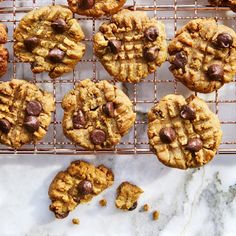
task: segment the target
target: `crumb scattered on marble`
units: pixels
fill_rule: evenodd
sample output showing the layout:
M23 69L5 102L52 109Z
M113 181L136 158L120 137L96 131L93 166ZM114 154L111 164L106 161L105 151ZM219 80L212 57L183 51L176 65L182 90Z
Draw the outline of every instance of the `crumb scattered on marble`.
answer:
M158 220L159 216L159 212L158 211L154 211L153 214L153 219L154 221Z
M105 199L101 199L99 202L100 206L103 207L107 206L107 200Z
M72 223L78 225L80 222L78 218L73 218L72 221Z
M149 211L150 208L148 204L145 204L143 207L143 211L145 211L145 212Z

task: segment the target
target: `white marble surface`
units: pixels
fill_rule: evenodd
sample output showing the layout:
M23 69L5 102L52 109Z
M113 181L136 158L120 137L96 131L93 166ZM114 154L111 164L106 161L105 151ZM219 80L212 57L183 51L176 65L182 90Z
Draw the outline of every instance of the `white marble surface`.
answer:
M159 235L164 236L181 235L192 236L218 236L222 235L229 236L236 236L236 161L236 156L217 156L210 164L199 170L192 170L184 171L168 168L157 161L154 156L107 156L102 155L95 157L83 157L74 156L70 157L62 156L57 157L35 156L22 157L18 156L10 157L0 157L0 236L72 236L76 235L88 236L92 235L99 236L155 236ZM47 193L48 187L55 174L61 169L65 169L68 164L74 159L86 159L95 164L103 163L111 168L115 174L115 183L112 187L94 199L88 204L78 206L65 220L56 220L48 208L50 203ZM114 203L115 189L124 179L137 184L145 190L139 201L139 206L134 212L123 212L115 208ZM140 207L145 203L149 204L153 210L158 210L160 214L159 221L153 222L151 216L151 210L149 213L139 212ZM97 202L104 197L108 200L108 206L102 209ZM79 226L71 223L72 217L79 217L81 222Z

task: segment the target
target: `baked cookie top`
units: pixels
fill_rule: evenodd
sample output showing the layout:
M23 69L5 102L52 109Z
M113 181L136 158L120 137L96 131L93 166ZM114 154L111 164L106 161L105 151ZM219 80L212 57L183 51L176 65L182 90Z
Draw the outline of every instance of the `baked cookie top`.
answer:
M232 11L236 12L236 0L208 0L211 5L216 6L226 6L230 7Z
M64 134L75 143L87 149L99 149L108 148L118 144L122 136L126 134L133 125L136 117L136 115L133 111L132 104L128 97L124 93L124 92L108 82L104 80L97 83L95 83L90 80L84 80L79 83L77 87L69 92L63 99L62 103L62 107L64 110L64 115L62 123Z
M78 204L83 203L89 202L92 198L100 193L112 185L114 181L114 176L111 170L106 167L102 165L96 167L89 163L82 161L73 161L70 165L65 171L60 171L55 177L50 185L48 193L50 198L52 202L49 209L54 212L56 218L65 218Z
M90 16L93 17L97 17L105 15L112 15L118 12L122 7L125 4L126 0L68 0L68 3L69 7L72 11L73 12L82 15Z
M24 16L19 23L14 33L14 40L15 38L14 49L15 54L22 62L31 62L31 69L33 73L40 73L44 71L49 72L49 75L52 79L58 77L67 72L70 72L80 60L84 54L85 49L85 45L80 42L84 38L84 34L77 20L73 18L73 14L68 8L58 5L53 6L48 6L33 10Z
M35 85L26 81L14 79L9 82L4 82L0 83L0 143L16 148L18 148L27 143L33 142L35 143L43 138L46 133L51 121L51 114L55 109L55 104L53 96L49 93L41 90Z
M158 104L154 106L148 114L148 135L151 148L161 162L166 165L172 167L183 169L199 167L209 162L214 156L220 144L222 136L222 133L218 117L210 110L205 102L196 96L191 96L185 100L184 96L171 94L161 99L161 100Z
M143 192L143 190L139 187L135 185L128 182L124 182L120 184L120 185L117 189L117 194L115 203L117 208L128 211L132 211L136 209L138 202L137 204L138 199Z
M230 28L224 25L220 25L213 19L195 19L186 24L183 28L178 31L174 39L170 43L168 49L170 55L169 60L171 64L170 70L176 78L191 90L204 93L208 93L218 89L224 85L224 84L232 81L236 72L236 33Z
M8 60L9 56L8 51L4 46L4 45L7 41L7 33L8 29L7 28L4 24L0 23L0 60L1 58L0 63L0 76L4 75L6 73L8 64Z
M124 9L115 15L113 15L110 22L102 24L99 29L99 32L94 35L94 51L109 74L119 81L135 83L148 76L148 74L156 71L157 67L161 65L167 58L167 47L165 29L165 25L153 18L151 20L144 12L136 11L132 11Z

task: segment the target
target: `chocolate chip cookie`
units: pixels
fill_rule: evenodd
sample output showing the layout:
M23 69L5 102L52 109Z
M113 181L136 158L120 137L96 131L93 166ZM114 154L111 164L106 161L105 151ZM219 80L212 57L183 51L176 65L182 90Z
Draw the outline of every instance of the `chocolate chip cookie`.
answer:
M8 51L4 46L4 45L7 41L7 31L8 31L6 26L4 24L0 23L0 76L4 75L6 73L8 65L8 58L9 56Z
M115 86L104 80L97 83L95 83L90 80L84 80L79 83L77 87L69 92L63 99L62 103L62 107L64 110L64 115L62 123L64 134L75 143L89 150L108 148L118 144L122 136L126 134L133 125L136 117L136 115L133 111L131 102L127 96L119 89Z
M122 7L125 4L126 0L68 0L68 3L69 7L72 11L73 12L82 15L90 16L93 17L97 17L105 15L112 15L118 12Z
M70 165L65 171L61 171L56 175L54 179L50 185L48 193L50 198L52 202L49 209L54 212L56 218L62 219L68 216L69 212L73 210L78 204L89 202L95 196L99 194L106 189L112 185L114 181L114 176L111 170L106 167L102 165L96 167L89 163L82 161L73 161Z
M226 6L231 8L232 11L236 12L236 0L208 0L211 5L214 6L226 7Z
M137 204L138 199L143 192L143 190L139 187L135 185L128 182L124 182L120 184L120 185L117 189L117 195L115 203L117 208L128 211L132 211L136 209L138 204L138 202Z
M35 85L26 81L14 79L9 82L4 82L0 83L0 143L16 148L20 147L24 144L32 142L35 143L43 138L46 133L51 121L51 112L53 112L55 108L55 103L52 94L41 90Z
M112 16L110 23L104 23L100 26L99 31L94 37L94 51L109 74L119 81L135 83L146 77L149 74L155 72L157 68L167 59L167 47L165 29L164 25L153 18L151 20L144 12L136 11L131 11L124 9L117 14Z
M230 28L226 26L218 24L214 19L195 19L186 24L183 28L178 31L175 38L170 43L168 48L170 56L169 60L171 64L170 70L176 78L191 90L204 93L208 93L218 89L226 83L228 83L232 81L236 72L236 33Z
M209 162L214 156L220 144L222 136L222 133L218 117L210 110L205 102L196 96L191 96L186 99L183 96L179 95L170 94L161 99L161 100L158 104L154 106L148 114L148 135L151 148L161 162L166 165L172 167L183 169L199 167Z
M80 42L84 38L84 34L77 20L73 18L72 12L68 8L58 5L53 6L49 6L36 9L30 12L23 17L20 22L14 33L15 42L14 45L14 51L16 56L22 61L31 63L31 69L33 73L40 73L44 71L49 72L49 75L52 79L58 77L67 72L70 72L80 60L84 54L85 49L85 45Z

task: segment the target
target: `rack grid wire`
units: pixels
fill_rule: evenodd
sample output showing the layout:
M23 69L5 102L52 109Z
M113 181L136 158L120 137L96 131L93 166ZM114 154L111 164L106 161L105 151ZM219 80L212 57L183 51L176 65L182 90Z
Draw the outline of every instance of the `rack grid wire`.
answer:
M193 93L176 81L168 70L168 62L164 63L156 72L150 75L139 84L133 84L119 83L110 77L105 71L94 54L92 48L92 39L102 22L109 20L109 16L96 19L88 17L74 16L81 24L85 32L86 37L84 41L87 47L87 52L83 59L78 64L73 72L54 80L50 79L46 74L35 75L30 71L28 63L23 63L14 57L13 46L14 41L13 36L13 32L21 18L28 12L35 8L52 4L52 5L59 4L67 5L65 0L40 1L38 0L7 0L0 3L0 22L4 23L9 29L8 35L9 39L6 45L10 53L8 73L1 79L6 82L10 78L26 79L36 84L40 87L49 90L53 93L56 103L56 110L53 114L53 118L47 134L43 140L37 144L28 144L19 149L13 149L0 144L0 154L91 154L100 153L133 154L150 154L150 152L147 135L147 112L153 105L159 101L161 97L169 93L179 93L187 96ZM88 77L96 81L103 79L107 79L123 89L133 102L134 109L137 113L137 117L134 125L129 134L122 138L121 142L115 147L110 149L98 151L88 151L72 143L64 137L62 132L61 121L63 113L61 106L61 101L64 94L74 87L76 83ZM171 40L174 36L177 30L191 19L200 18L208 18L213 17L218 21L233 28L236 14L231 12L229 8L225 7L220 8L209 6L207 0L127 0L125 7L131 10L145 11L150 16L162 21L166 25L167 31L167 41ZM217 91L207 95L199 94L208 104L219 116L224 134L224 136L219 151L220 154L236 154L236 114L235 110L236 104L236 80Z

